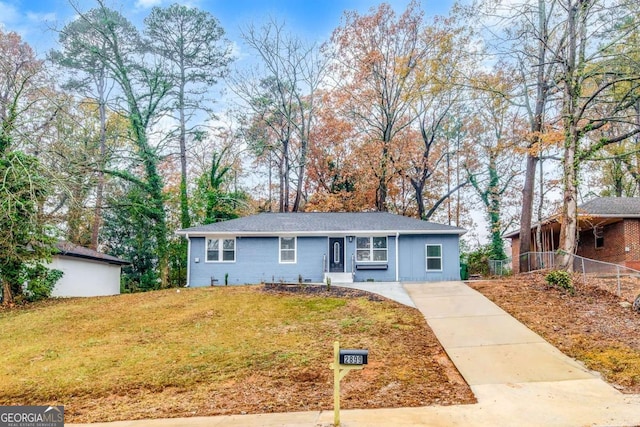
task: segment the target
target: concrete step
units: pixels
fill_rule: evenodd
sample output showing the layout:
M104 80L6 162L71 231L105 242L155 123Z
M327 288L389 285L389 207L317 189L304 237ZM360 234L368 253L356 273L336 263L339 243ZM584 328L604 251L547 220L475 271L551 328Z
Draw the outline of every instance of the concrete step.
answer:
M343 283L353 283L353 274L351 273L341 273L332 272L328 273L324 273L324 281L326 284L327 278L331 279L332 284Z

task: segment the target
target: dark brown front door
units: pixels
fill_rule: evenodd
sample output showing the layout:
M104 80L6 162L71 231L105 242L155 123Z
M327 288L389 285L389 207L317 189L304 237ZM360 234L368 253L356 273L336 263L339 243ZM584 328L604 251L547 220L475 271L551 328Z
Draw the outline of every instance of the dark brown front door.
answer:
M330 260L329 271L332 272L345 272L344 267L345 265L344 260L345 246L345 242L344 238L329 238L329 262Z

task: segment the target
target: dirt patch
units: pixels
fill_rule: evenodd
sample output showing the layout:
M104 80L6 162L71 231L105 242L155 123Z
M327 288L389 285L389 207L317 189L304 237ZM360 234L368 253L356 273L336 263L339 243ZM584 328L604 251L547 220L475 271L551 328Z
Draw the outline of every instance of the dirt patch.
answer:
M626 294L619 298L610 284L603 285L595 279L590 280L585 284L579 275L574 276L573 284L577 287L574 295L547 285L544 279L544 274L537 273L490 281L469 281L469 285L483 294L566 354L581 361L590 369L600 372L605 380L623 392L636 394L640 393L640 315L632 310L628 303Z
M365 291L356 289L332 286L328 287L326 285L306 284L269 283L265 283L262 288L264 292L273 293L282 292L309 295L322 296L358 298L359 297L365 298L370 301L382 301L387 299L379 295Z

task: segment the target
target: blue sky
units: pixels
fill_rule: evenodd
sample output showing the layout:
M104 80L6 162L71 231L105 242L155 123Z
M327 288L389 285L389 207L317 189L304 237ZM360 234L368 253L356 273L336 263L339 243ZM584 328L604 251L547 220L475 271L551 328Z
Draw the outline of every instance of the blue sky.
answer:
M271 15L280 21L284 20L289 31L309 40L324 42L339 24L344 10L356 10L361 13L366 13L371 7L375 7L381 2L373 0L192 0L177 2L209 11L219 20L229 39L239 44L238 28L251 23L259 24ZM75 13L68 0L0 0L0 27L5 31L16 31L35 49L40 57L49 49L54 48L57 37L55 30L61 28L72 19ZM127 2L120 0L107 0L108 6L120 11L138 26L153 6L166 7L178 0L131 0ZM422 7L426 15L447 15L453 0L422 0ZM403 12L410 0L387 0L399 14ZM85 11L97 5L94 1L79 0L71 0L79 4L81 10Z

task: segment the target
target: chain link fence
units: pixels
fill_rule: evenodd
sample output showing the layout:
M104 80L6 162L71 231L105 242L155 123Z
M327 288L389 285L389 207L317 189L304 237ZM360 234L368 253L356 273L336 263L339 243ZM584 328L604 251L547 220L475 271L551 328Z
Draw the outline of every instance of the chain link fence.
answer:
M633 301L640 292L640 271L629 268L622 265L595 260L575 255L570 255L574 273L581 275L583 283L594 285L613 293L628 301ZM528 252L519 256L520 266L526 266L525 271L530 272L545 270L551 270L555 269L556 253L552 252Z
M489 272L491 276L504 276L511 275L513 271L512 268L512 258L508 258L503 260L488 260L489 268Z

